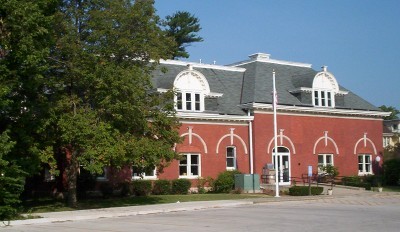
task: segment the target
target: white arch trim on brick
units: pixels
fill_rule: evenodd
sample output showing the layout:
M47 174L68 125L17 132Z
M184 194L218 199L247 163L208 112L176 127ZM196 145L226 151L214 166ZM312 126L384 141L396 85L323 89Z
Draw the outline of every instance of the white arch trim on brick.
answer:
M202 138L202 137L195 133L193 133L193 128L194 127L190 126L189 125L188 130L190 132L182 134L180 137L188 136L189 138L189 145L193 144L192 143L192 140L193 136L199 139L199 140L202 144L206 155L208 152L207 146L205 142Z
M321 137L315 142L313 150L313 153L315 156L316 152L316 148L318 144L321 140L324 140L325 144L325 148L328 144L328 141L331 141L333 144L336 150L336 154L340 154L339 153L338 147L336 143L333 139L328 136L328 131L324 131L324 136Z
M296 154L296 152L294 144L291 139L287 136L283 135L284 129L280 129L280 132L278 136L277 134L277 138L279 139L280 144L277 146L282 146L283 144L283 140L286 139L290 144L293 151L293 154ZM268 147L267 154L270 154L271 151L272 153L271 146L274 141L274 138L272 138L269 143Z
M368 138L367 137L367 133L364 133L364 134L363 138L359 139L355 145L354 150L354 154L357 154L357 148L360 142L363 142L364 143L364 147L368 146L367 145L367 141L368 142L372 145L374 152L375 155L377 155L377 152L376 147L372 140Z
M248 154L248 150L246 145L243 139L239 136L233 133L233 132L235 128L230 128L230 133L225 135L222 137L220 139L217 144L216 151L217 156L218 154L220 144L225 138L230 137L230 145L234 145L233 143L233 139L236 138L242 143L246 155Z

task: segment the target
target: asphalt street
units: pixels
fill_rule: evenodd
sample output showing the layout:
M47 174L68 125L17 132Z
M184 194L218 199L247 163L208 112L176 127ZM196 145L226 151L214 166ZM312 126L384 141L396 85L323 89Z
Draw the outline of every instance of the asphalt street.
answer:
M59 232L70 231L177 231L244 231L248 232L255 231L358 231L370 232L399 231L400 225L400 194L370 193L329 198L325 197L295 201L256 201L251 204L235 204L186 210L181 210L157 213L151 213L144 215L123 216L83 220L43 223L28 225L17 225L0 228L0 231L55 231Z

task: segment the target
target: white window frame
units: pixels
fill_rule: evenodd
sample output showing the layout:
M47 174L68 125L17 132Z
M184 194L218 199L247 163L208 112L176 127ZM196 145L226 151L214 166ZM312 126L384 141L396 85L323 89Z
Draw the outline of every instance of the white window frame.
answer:
M334 161L333 157L334 158L333 154L318 154L318 161L317 159L318 165L318 173L320 174L325 173L321 170L320 169L321 164L323 166L327 166L329 164L333 166L334 165ZM320 163L319 161L319 157L322 156L323 158L323 163ZM327 161L327 157L329 156L331 160L331 163L328 163Z
M373 174L372 169L372 155L370 154L359 154L357 158L358 164L358 175L369 175ZM368 163L366 157L369 157L369 161ZM367 171L367 166L369 166L369 171ZM360 157L362 157L361 163L360 161ZM360 164L361 166L361 171L360 168Z
M326 107L331 108L335 107L335 101L334 92L329 90L322 90L314 89L312 93L313 93L313 105L315 106L322 107Z
M201 177L201 155L198 153L184 153L186 154L181 154L181 156L186 156L186 159L187 163L185 164L181 164L179 160L178 168L179 178L186 179L195 179ZM194 166L191 162L191 156L195 156L194 155L198 156L198 162L197 166L198 170L198 175L193 175L191 172L191 167ZM180 170L180 169L182 166L186 166L186 175L181 175Z
M148 179L153 180L157 179L157 173L156 175L157 171L156 168L153 169L151 175L147 175L145 172L141 173L134 172L134 166L132 166L131 169L132 174L132 178L133 180L144 179Z
M175 106L176 110L181 111L201 112L204 111L204 94L200 93L201 92L183 91L178 91L176 96L175 97ZM182 107L177 107L179 106L178 101L178 94L181 97L180 102L180 106ZM190 95L190 101L187 101L187 95ZM196 94L198 97L199 101L196 101ZM188 107L187 103L190 103L190 107ZM196 108L196 105L198 105L198 108Z
M236 151L236 147L232 146L228 146L227 148L226 146L226 170L236 170L237 168L237 166L236 163L237 165L236 158L237 160L236 156L237 158ZM228 149L233 149L233 157L228 157ZM228 159L233 159L233 167L228 167Z

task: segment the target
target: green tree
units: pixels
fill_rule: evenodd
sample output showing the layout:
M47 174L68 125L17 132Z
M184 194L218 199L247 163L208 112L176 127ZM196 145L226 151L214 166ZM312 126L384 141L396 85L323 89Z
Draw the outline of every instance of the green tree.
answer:
M63 1L55 20L56 40L50 59L53 65L49 74L48 92L53 106L49 111L51 116L47 121L41 132L47 139L47 147L42 154L42 159L54 165L57 156L66 157L66 169L68 188L68 202L71 207L75 207L77 203L76 186L79 166L93 173L101 173L104 166L122 167L128 164L134 164L145 169L157 167L161 168L178 156L171 148L180 140L177 130L179 124L175 114L172 102L173 92L161 95L154 92L151 83L151 71L156 67L158 59L171 57L173 52L173 42L159 27L159 19L155 13L153 1L141 0L134 1L120 0L96 0L90 1L76 0L74 1Z
M40 163L38 156L39 137L37 131L41 124L47 111L47 100L45 92L46 81L45 74L49 68L46 60L50 51L50 45L52 41L52 34L51 30L53 17L57 1L39 0L24 1L10 0L3 0L0 5L0 81L1 85L0 90L0 133L9 129L9 135L16 144L11 151L13 155L9 156L26 171L30 173L35 173Z
M390 112L392 113L388 116L383 118L386 120L389 120L398 119L398 115L400 112L400 111L395 108L396 107L383 105L379 107L382 111L386 112Z
M5 131L4 133L0 134L0 221L9 220L16 216L18 212L17 207L20 202L19 197L22 192L24 188L24 172L15 164L7 161L7 156L10 152L15 143L10 141L8 136Z
M178 11L171 16L167 16L163 24L169 36L175 39L176 45L177 47L175 53L173 54L173 58L189 58L189 53L186 51L186 47L195 42L202 42L204 39L197 34L201 29L200 23L199 19L190 13L185 11Z

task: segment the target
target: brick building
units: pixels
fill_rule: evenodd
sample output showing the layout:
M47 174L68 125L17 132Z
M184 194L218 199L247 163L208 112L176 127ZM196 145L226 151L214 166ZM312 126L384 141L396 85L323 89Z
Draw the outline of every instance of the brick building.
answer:
M174 88L177 92L175 99L178 118L182 124L180 134L185 140L175 148L184 158L179 161L175 161L161 173L154 172L145 174L146 179L167 179L186 178L195 180L200 177L215 177L224 170L238 170L245 173L263 174L263 168L273 166L274 142L273 119L272 72L276 72L276 85L278 97L277 120L278 165L281 169L279 174L281 185L291 185L291 179L296 178L307 172L307 168L310 164L317 173L319 165L333 164L338 167L340 175L359 175L374 174L381 161L377 161L383 149L382 138L382 118L388 115L350 91L339 85L335 76L324 67L318 72L308 64L271 59L268 54L258 53L250 56L250 59L227 66L212 65L171 60L161 61L161 68L154 72L154 85L160 93Z

